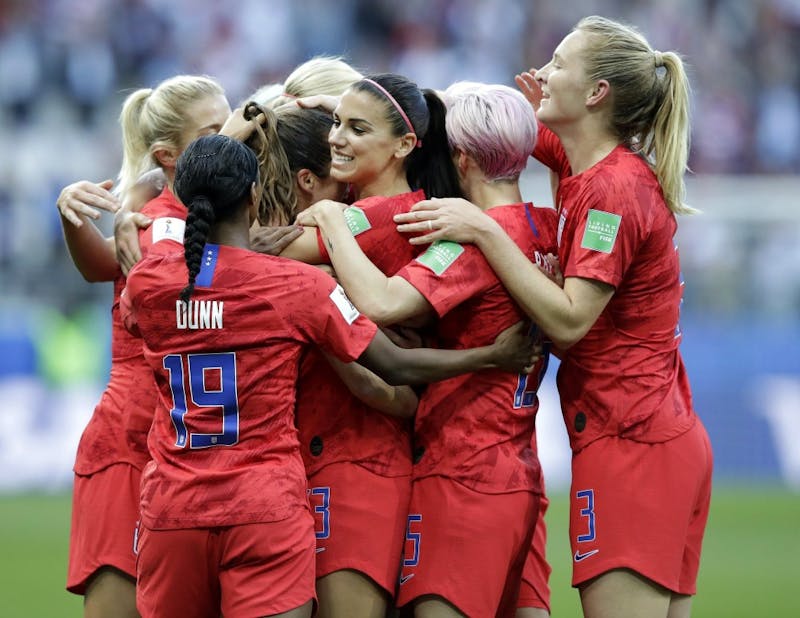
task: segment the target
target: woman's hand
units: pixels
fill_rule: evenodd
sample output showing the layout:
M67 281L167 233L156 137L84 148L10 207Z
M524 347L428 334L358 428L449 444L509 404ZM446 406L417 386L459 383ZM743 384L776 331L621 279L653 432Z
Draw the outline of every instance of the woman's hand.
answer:
M522 93L531 105L536 113L539 109L543 95L541 87L535 76L537 69L531 68L529 71L523 72L515 76L515 82Z
M262 226L250 228L250 238L251 250L267 255L278 256L285 248L302 235L303 231L302 227L295 225L287 226L263 227Z
M303 226L314 227L319 227L319 221L326 216L333 215L339 216L348 206L347 204L327 199L318 201L299 213L296 218L296 224Z
M267 117L262 113L249 120L245 119L244 114L244 106L235 109L220 130L220 134L230 137L239 141L246 141L252 134L257 124L263 124Z
M114 235L116 259L125 276L141 258L141 248L139 240L139 230L147 228L153 221L140 212L133 212L125 207L117 213L114 220Z
M97 220L101 217L101 209L114 214L120 207L119 201L110 191L114 181L109 179L99 183L95 183L88 181L79 181L66 186L61 192L57 200L56 205L62 217L76 227L81 227L83 223L82 216Z
M522 374L527 374L531 372L536 364L541 358L542 349L541 345L535 346L530 333L530 324L526 322L519 322L499 333L492 346L496 353L495 361L499 369L513 373Z
M320 108L328 112L332 113L339 103L340 97L332 95L313 95L311 96L297 98L295 102L299 107L307 109Z
M394 216L394 221L399 224L396 229L402 233L417 233L421 235L409 239L411 244L424 244L443 239L464 243L475 243L481 235L493 224L493 220L484 214L482 210L470 202L460 198L434 198L416 203L408 213L402 213Z
M559 258L555 255L549 252L545 257L545 264L538 265L539 269L552 281L562 288L564 285L564 277L560 265Z

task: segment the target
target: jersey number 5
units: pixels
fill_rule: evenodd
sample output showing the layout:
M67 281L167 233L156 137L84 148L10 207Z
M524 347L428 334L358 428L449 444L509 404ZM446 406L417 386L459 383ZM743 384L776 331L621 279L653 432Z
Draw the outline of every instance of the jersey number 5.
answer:
M239 412L236 373L236 357L234 352L224 353L179 355L174 354L163 357L163 367L168 370L173 403L170 415L177 434L176 446L184 448L187 444L193 449L233 445L238 442L239 432ZM221 408L221 433L197 433L188 431L185 422L189 401L196 407ZM212 374L216 374L212 389L207 386L207 378L211 379ZM188 390L184 368L188 368Z

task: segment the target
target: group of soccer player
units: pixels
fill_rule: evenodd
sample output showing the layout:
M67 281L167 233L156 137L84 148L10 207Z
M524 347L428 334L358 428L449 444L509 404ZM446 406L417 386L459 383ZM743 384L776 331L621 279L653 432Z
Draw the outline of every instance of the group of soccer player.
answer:
M552 350L561 360L557 385L573 453L570 519L573 577L586 616L689 616L710 498L712 458L707 435L695 412L679 349L682 284L675 240L676 215L691 212L683 203L683 179L688 153L688 83L678 54L655 51L633 27L588 16L564 38L545 67L516 75L518 89L463 81L437 93L396 74L362 75L338 59L315 59L297 68L278 89L265 87L232 114L219 83L208 77L178 76L128 96L121 114L124 156L117 189L84 181L66 187L57 202L70 255L88 281L114 281L111 379L80 442L76 458L68 590L85 596L85 616L389 616L548 616L549 594L543 516L547 506L535 438L536 393ZM518 182L531 154L551 170L555 209L525 203ZM115 238L105 239L91 222L103 210L116 211Z

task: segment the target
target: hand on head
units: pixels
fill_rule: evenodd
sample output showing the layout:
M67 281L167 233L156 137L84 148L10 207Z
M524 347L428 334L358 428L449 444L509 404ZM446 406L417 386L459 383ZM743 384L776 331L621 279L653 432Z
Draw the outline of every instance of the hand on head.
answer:
M300 108L320 108L332 113L337 106L339 102L340 97L331 95L313 95L311 96L298 98L295 102Z
M250 102L243 106L234 110L220 130L220 134L228 136L241 141L246 141L254 131L257 124L264 124L266 117L262 112L252 116L252 106L257 108L255 103Z

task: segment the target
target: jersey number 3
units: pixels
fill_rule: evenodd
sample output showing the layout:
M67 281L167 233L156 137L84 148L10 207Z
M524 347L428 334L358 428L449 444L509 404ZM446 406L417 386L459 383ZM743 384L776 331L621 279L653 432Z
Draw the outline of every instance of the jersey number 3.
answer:
M177 435L176 446L190 448L195 449L219 446L230 446L238 443L239 433L239 409L237 392L236 363L235 352L223 353L178 355L174 354L163 357L163 367L168 370L173 403L170 415ZM189 403L198 408L221 408L221 433L197 433L188 431L185 420ZM188 374L188 382L184 377Z

